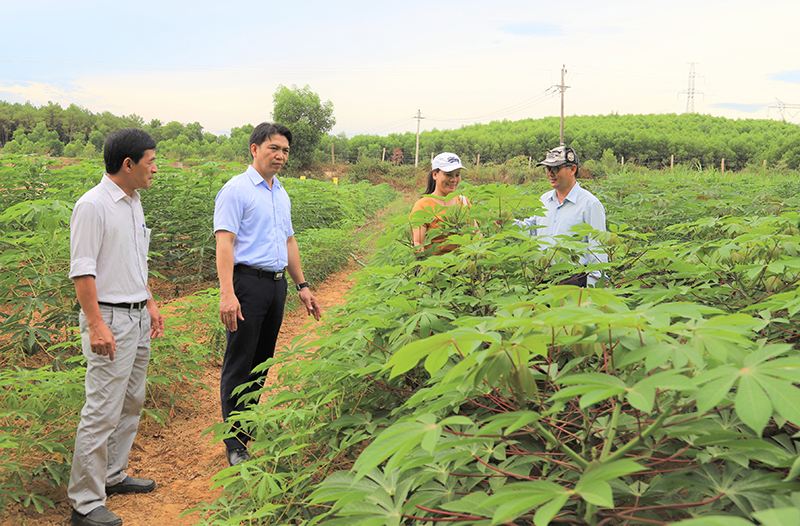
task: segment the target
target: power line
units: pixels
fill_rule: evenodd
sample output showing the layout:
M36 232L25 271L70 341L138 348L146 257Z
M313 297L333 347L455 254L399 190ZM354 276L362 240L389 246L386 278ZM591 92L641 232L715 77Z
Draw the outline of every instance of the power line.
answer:
M408 124L408 117L404 117L404 118L393 122L373 127L368 129L360 134L366 135L373 134L371 133L379 134L384 131L387 131L398 127L402 125L404 126ZM411 117L412 119L415 117Z
M548 89L534 97L525 100L503 109L490 113L478 116L465 118L447 118L428 116L428 119L435 122L468 122L472 123L483 120L498 118L530 108L552 98L556 95Z
M421 118L427 119L432 122L473 123L487 119L493 119L509 115L530 108L554 97L556 93L552 93L549 89L536 96L522 101L513 105L497 111L479 116L462 118L449 118L435 117L429 115ZM399 120L369 128L360 133L361 135L377 134L408 124L408 118L404 118ZM417 119L417 113L410 118Z

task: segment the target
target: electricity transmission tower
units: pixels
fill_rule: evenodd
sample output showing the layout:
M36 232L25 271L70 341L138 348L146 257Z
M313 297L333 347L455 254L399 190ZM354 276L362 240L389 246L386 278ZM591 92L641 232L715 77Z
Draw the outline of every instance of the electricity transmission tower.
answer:
M777 109L781 117L781 120L785 122L786 121L785 114L787 109L800 109L800 104L787 104L776 98L777 103L768 107L768 109L771 108ZM798 113L790 113L790 117L795 117Z
M421 114L421 110L418 110L417 116L411 118L418 119L416 138L415 158L415 162L414 166L418 168L419 139L420 131L420 126L421 120L425 118Z
M696 93L703 94L702 92L697 92L695 89L695 67L694 67L696 63L692 62L690 65L689 82L687 91L680 92L687 94L687 98L686 113L694 113L694 97Z

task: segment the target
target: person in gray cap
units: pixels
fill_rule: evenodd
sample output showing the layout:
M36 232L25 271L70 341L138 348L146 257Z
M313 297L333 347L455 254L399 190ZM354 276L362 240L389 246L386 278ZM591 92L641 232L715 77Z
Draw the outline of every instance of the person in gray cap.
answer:
M528 230L531 237L535 236L549 238L562 235L571 235L570 229L579 224L587 224L599 231L606 231L606 214L602 203L591 193L581 187L576 178L579 165L578 155L573 149L562 145L549 151L545 159L536 165L546 167L546 173L552 189L541 196L541 201L545 210L545 217L535 216L515 222L520 226ZM584 286L594 286L601 276L600 271L596 270L589 272L579 272L562 281L561 284ZM607 262L607 255L597 248L597 242L585 236L583 241L589 243L590 247L580 260L581 265Z

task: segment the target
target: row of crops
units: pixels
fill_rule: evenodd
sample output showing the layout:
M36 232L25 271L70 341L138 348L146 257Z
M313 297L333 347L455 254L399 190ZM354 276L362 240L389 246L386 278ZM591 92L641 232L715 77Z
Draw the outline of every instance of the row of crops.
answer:
M427 525L445 523L484 525L602 524L793 525L800 523L800 460L795 437L800 429L799 293L800 265L800 185L795 174L745 175L711 172L636 172L582 182L606 204L610 231L598 235L609 257L600 288L583 290L551 284L574 269L569 262L587 247L572 238L541 247L513 226L512 219L532 215L547 184L541 177L521 186L461 183L474 206L448 226L457 252L418 259L412 249L407 211L400 211L375 240L376 251L359 275L348 303L328 315L328 331L315 342L299 343L281 357L280 392L238 419L252 435L254 459L218 474L221 498L198 507L200 524ZM55 171L22 161L8 170L22 174L3 196L26 191L29 196L3 207L3 289L11 287L16 305L1 327L19 327L5 351L23 357L1 370L0 498L45 507L47 499L27 491L35 477L58 485L66 478L74 420L69 406L82 395L80 358L74 358L73 301L58 254L70 205L81 192L53 200ZM151 225L165 233L153 261L164 259L163 273L179 268L174 277L213 273L204 206L217 189L220 168L209 164L196 172L163 170L145 205ZM158 344L182 353L154 352L148 412L157 420L176 395L169 387L176 379L190 385L203 361L216 357L221 343L213 288L181 301L170 319L193 332L174 331ZM329 214L348 226L370 212L355 205L382 207L392 194L379 187L285 180L291 192L311 188L308 235ZM302 243L304 266L327 263L335 251L309 257ZM23 367L39 355L37 344L53 359L49 367ZM338 206L318 196L364 192ZM67 179L77 187L85 166ZM47 310L60 296L67 308ZM37 170L49 177L38 184ZM97 172L84 175L90 185Z
M69 266L69 219L74 201L99 181L104 169L96 160L63 167L58 161L5 155L0 160L0 394L0 512L14 501L40 509L53 504L42 490L42 482L55 487L67 482L72 452L71 447L83 398L84 359L80 354L77 327L78 306L72 283L67 277ZM197 284L213 285L216 278L214 263L213 211L215 194L231 176L241 172L244 166L224 166L209 163L191 170L161 165L152 188L142 193L143 207L154 236L151 242L151 273L156 291L195 290ZM357 249L352 230L396 197L388 185L348 184L286 178L282 180L294 203L293 214L296 235L304 260L305 277L316 284L352 260L351 253ZM193 391L204 386L198 377L206 362L219 360L224 349L224 331L218 320L218 289L213 287L171 303L164 337L154 341L147 384L148 396L144 418L165 425L173 405L191 400ZM206 327L201 335L196 328Z
M800 524L800 459L797 436L800 425L800 319L800 215L800 182L794 177L675 172L622 173L583 183L606 204L610 231L599 235L609 258L601 288L584 290L551 284L572 269L570 261L587 247L571 238L549 247L530 242L510 221L531 214L546 184L461 186L474 204L466 217L452 219L450 243L459 245L457 252L417 259L411 245L407 215L401 212L376 242L379 250L360 274L349 302L330 318L330 332L312 343L295 347L280 377L284 390L239 419L253 434L255 459L219 474L224 495L201 508L204 524L462 525L575 525L668 524L745 526Z

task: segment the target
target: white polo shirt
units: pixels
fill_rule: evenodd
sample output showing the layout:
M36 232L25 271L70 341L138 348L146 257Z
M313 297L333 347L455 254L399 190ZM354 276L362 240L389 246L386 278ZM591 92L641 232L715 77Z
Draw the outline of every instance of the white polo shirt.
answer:
M82 196L75 205L70 221L70 241L71 255L70 278L88 275L94 275L98 301L110 303L132 303L147 300L150 296L147 287L148 272L147 259L151 231L146 225L139 195L135 190L130 197L105 174L100 183Z

